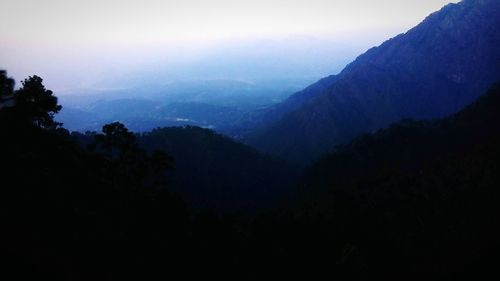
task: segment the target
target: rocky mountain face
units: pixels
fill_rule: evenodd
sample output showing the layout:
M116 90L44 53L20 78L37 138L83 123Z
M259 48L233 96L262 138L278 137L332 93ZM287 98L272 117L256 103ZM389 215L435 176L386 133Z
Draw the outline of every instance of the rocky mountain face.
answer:
M500 79L500 0L464 0L457 4L449 4L426 18L423 22L406 33L396 36L377 47L369 50L346 67L339 75L326 78L296 94L264 114L270 124L260 129L248 138L248 142L265 152L278 155L295 162L309 161L362 133L372 132L402 119L435 119L455 113L478 98L487 88Z

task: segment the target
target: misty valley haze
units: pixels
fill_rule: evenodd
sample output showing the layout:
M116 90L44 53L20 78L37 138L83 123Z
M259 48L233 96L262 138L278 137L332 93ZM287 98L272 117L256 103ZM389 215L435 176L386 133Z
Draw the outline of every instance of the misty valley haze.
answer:
M252 122L254 112L275 104L323 77L338 73L360 53L409 28L446 1L436 0L422 2L413 1L403 4L399 1L385 0L375 5L372 1L359 0L348 3L344 1L247 1L230 1L220 0L209 3L202 1L119 1L90 1L85 4L52 0L42 4L30 0L12 1L4 2L0 35L4 41L0 48L0 66L9 70L10 75L19 80L35 73L43 77L46 85L57 93L64 108L57 118L72 130L96 130L107 122L122 121L135 131L145 131L158 126L192 124L215 129L233 136L240 135L245 129L239 124ZM174 108L179 102L184 110L191 102L198 108L209 107L206 118L200 118L200 113L194 116L183 111L162 113L161 107ZM227 120L213 121L214 106L220 106L219 115L227 113ZM131 114L116 107L125 102ZM109 112L101 113L99 109L107 106ZM23 17L12 17L18 11ZM386 13L388 6L394 12ZM38 27L34 34L33 23Z
M311 0L117 1L5 0L0 10L0 200L0 271L16 280L266 280L494 280L499 279L500 243L500 0L425 1Z
M137 66L118 70L115 74L109 73L93 84L83 88L76 88L60 91L60 101L65 107L58 118L61 122L66 123L69 129L83 131L98 128L107 122L118 120L128 123L135 131L145 131L164 124L181 125L187 122L176 123L176 119L193 120L188 123L220 129L233 126L244 116L255 110L275 104L326 75L338 72L364 48L360 43L347 44L340 42L316 39L312 37L291 37L284 40L264 40L215 46L200 54L193 51L192 57L173 63L166 59L155 62L148 66ZM210 116L200 119L201 112L195 119L192 115L181 112L177 115L156 113L151 113L151 108L143 107L144 103L148 103L156 109L181 103L186 107L190 102L211 107L222 106L220 114L224 114L228 107L232 110L240 112L237 116L228 114L226 122L211 122ZM122 108L110 106L105 117L94 109L122 101L134 107L133 112L112 113Z

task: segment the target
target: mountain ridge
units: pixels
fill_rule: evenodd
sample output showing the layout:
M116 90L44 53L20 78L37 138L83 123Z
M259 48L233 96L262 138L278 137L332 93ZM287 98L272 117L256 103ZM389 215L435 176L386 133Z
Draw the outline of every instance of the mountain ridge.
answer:
M500 3L492 0L472 1L468 0L455 4L448 4L440 10L431 14L418 25L407 32L390 39L379 46L370 49L347 66L326 89L321 89L308 94L313 98L306 99L298 106L287 112L289 102L304 94L299 92L271 110L278 113L269 126L262 127L248 137L248 142L264 152L278 155L294 162L309 161L362 133L369 133L405 118L422 119L441 118L454 113L472 102L493 83L500 79L500 52L497 47L500 43Z

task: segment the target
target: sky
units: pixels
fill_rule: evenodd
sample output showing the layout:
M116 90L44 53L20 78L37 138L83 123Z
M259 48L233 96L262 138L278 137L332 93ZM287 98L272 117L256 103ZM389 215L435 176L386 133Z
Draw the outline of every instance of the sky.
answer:
M70 0L1 0L0 19L0 68L5 68L16 77L35 71L52 76L56 73L67 74L70 64L88 71L99 68L99 62L104 65L117 63L125 58L141 61L147 56L151 59L156 55L177 57L176 50L182 49L184 55L189 56L190 52L186 51L187 46L194 51L223 42L231 42L286 38L290 36L310 36L348 41L364 41L359 38L368 38L364 44L374 44L378 40L404 32L421 21L429 14L450 2L450 0L260 0L89 0L82 1Z

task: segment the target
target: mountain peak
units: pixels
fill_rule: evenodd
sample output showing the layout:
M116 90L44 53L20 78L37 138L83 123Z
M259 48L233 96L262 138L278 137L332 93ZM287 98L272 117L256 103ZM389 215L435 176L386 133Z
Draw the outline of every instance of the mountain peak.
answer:
M500 0L466 0L455 4L448 4L440 10L430 15L418 25L407 32L399 35L364 53L346 67L331 83L314 85L296 94L271 111L284 113L271 125L259 131L250 141L263 151L279 155L296 162L313 159L337 145L348 141L361 133L372 132L405 118L422 119L441 118L456 112L472 102L492 84L500 79ZM290 107L290 101L295 101L294 107Z

